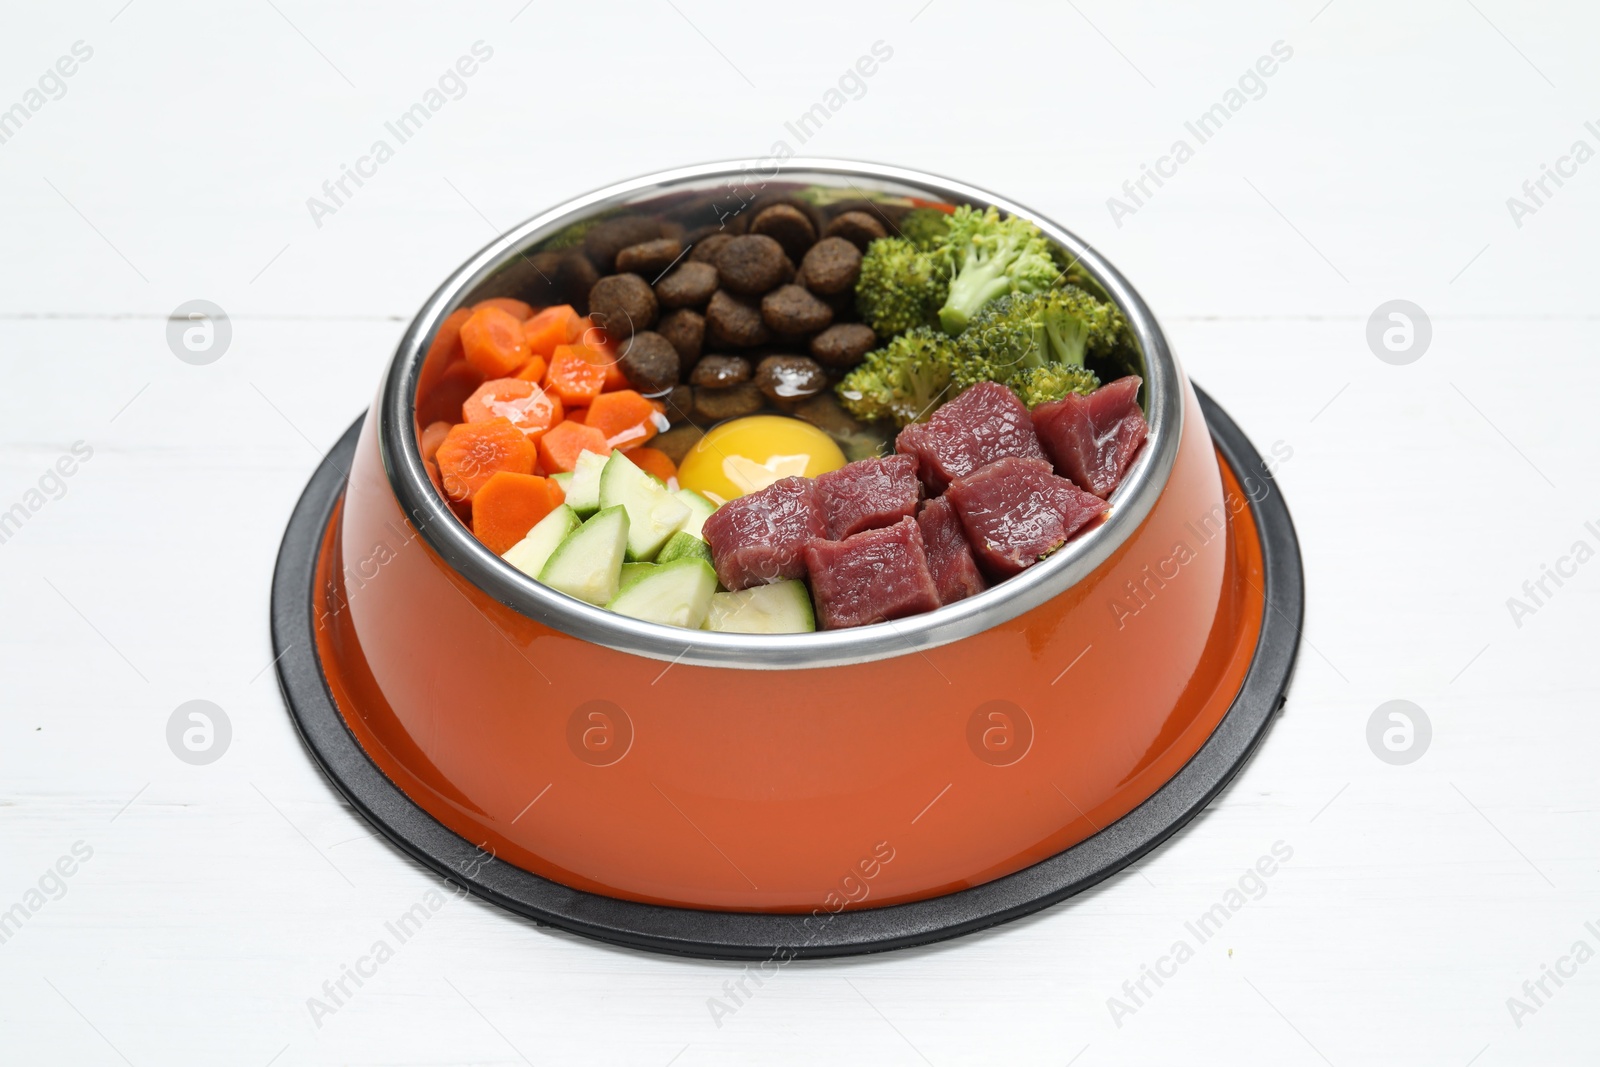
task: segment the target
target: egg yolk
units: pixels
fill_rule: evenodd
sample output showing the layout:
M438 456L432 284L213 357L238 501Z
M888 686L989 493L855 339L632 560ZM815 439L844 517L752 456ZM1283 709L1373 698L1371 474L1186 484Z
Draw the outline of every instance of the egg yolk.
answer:
M719 504L762 489L787 476L815 476L845 466L845 457L832 439L808 422L781 415L759 415L731 420L712 429L688 451L678 469L678 484L707 496Z

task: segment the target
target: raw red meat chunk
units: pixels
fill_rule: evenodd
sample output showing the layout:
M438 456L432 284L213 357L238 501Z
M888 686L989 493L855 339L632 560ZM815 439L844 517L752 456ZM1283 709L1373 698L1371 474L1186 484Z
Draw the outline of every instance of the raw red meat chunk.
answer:
M994 382L981 382L969 388L953 400L938 408L926 423L913 423L899 432L895 451L917 458L920 477L933 496L943 492L951 482L1003 457L1045 458L1026 407L1008 387Z
M946 605L982 591L987 585L974 560L960 519L950 502L944 496L930 500L918 515L917 520L924 541L930 569L941 605Z
M804 552L813 600L823 630L858 626L934 610L941 605L916 519L906 517L890 526L863 531L841 541L813 540Z
M818 476L816 480L817 500L825 516L830 539L840 540L863 530L886 526L915 513L922 492L917 476L917 460L911 456L894 455L888 457L859 460Z
M1062 399L1041 404L1032 413L1034 428L1056 471L1100 498L1107 498L1120 482L1147 436L1148 427L1135 398L1143 379L1130 375L1103 386L1087 396L1070 394Z
M727 502L706 519L702 533L711 548L719 581L730 592L781 580L802 578L806 575L805 548L812 539L827 537L827 527L816 497L816 481L802 477L786 477L759 491Z
M953 482L945 496L959 515L977 563L991 578L1001 579L1015 575L1061 546L1109 506L1103 500L1080 489L1069 480L1051 473L1044 463L1010 456L990 464L968 476Z

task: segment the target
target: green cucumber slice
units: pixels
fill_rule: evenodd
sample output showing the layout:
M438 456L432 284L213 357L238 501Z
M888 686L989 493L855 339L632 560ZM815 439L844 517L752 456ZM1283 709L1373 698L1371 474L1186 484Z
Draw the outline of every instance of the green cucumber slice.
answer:
M682 558L698 558L712 563L712 555L708 544L700 538L684 531L680 530L673 533L663 545L656 557L656 563L663 564Z
M658 481L635 465L620 452L613 452L600 475L599 502L600 508L624 507L629 518L627 557L630 561L652 561L661 547L689 516L689 507Z
M603 509L560 542L538 576L540 582L561 592L595 605L604 605L617 595L622 565L628 540L629 522L626 510L621 507Z
M694 629L698 629L706 620L711 601L717 587L716 574L710 563L702 559L685 558L654 566L650 571L635 578L605 605L610 611L645 621Z
M721 632L769 634L813 632L815 628L814 612L807 586L801 580L781 580L774 583L734 592L719 592L712 596L706 624L707 629Z
M536 524L521 541L505 552L502 558L527 575L537 578L553 553L566 537L580 526L580 521L574 510L564 504L554 509Z
M626 587L631 581L648 573L655 569L657 565L653 563L632 563L624 562L620 568L619 589Z
M590 451L583 451L579 456L570 475L570 483L562 486L566 494L565 503L572 508L582 517L586 518L600 509L600 478L607 461L606 456Z
M690 513L680 529L698 538L703 537L702 530L705 520L716 510L717 506L698 492L688 489L679 489L674 495L689 507Z

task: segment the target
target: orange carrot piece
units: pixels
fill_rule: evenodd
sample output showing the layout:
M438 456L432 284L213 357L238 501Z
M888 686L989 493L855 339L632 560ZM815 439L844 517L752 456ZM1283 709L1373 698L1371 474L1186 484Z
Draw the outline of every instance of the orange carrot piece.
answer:
M475 305L474 310L486 307L496 307L511 314L520 321L524 322L533 315L533 308L525 302L514 298L504 297L497 297L484 300Z
M542 382L548 367L548 362L546 358L535 354L517 371L515 377L523 380L535 382Z
M579 455L586 450L609 456L611 450L600 431L567 419L540 437L537 446L539 461L542 467L552 473L573 471Z
M584 424L602 431L611 447L627 450L644 444L658 433L656 422L657 413L650 401L633 389L625 389L609 392L602 392L591 404Z
M567 421L573 421L580 424L587 424L588 406L581 406L579 407L570 407L565 409L565 417Z
M448 368L464 355L460 339L460 326L472 315L469 309L458 309L447 316L441 323L432 341L419 373L418 392L419 403L433 391Z
M494 418L484 422L459 424L451 428L436 455L446 495L454 501L471 501L482 486L495 474L501 471L523 474L531 473L537 457L536 449L525 434L507 418Z
M463 403L463 422L480 423L499 417L508 419L531 439L535 439L563 419L563 406L559 398L548 394L538 384L516 378L505 378L485 382Z
M607 372L601 353L582 344L576 345L557 345L545 378L546 389L555 392L567 405L584 405L602 392Z
M497 554L502 554L521 540L531 528L564 500L564 493L559 485L545 477L501 471L490 477L478 491L473 501L472 532L484 545Z
M642 470L654 476L664 483L668 483L671 479L676 477L677 469L672 460L662 451L649 447L639 447L625 450L626 457Z
M474 366L488 378L508 377L525 363L529 355L520 320L510 313L498 307L488 306L477 308L461 327L461 339L467 362Z
M589 321L579 316L570 305L559 305L542 309L524 322L524 335L531 353L547 357L552 355L557 345L577 343Z
M429 461L433 460L439 447L443 442L452 424L442 419L428 424L419 435L419 450L424 460Z
M436 421L443 421L453 424L459 421L462 404L484 380L483 374L465 360L458 360L450 365L434 385L426 392L419 391L416 415L417 423L424 427Z

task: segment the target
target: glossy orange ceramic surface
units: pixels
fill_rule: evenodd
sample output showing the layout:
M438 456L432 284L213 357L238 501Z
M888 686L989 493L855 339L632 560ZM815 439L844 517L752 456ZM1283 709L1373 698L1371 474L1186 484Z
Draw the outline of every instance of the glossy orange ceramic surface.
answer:
M407 795L456 833L529 871L578 889L642 901L700 908L775 911L884 904L935 896L1014 872L1088 837L1146 799L1194 754L1226 712L1248 667L1262 619L1261 555L1245 491L1217 461L1196 399L1186 384L1186 416L1176 465L1160 500L1137 532L1090 577L1030 613L958 642L866 664L807 670L769 671L674 665L585 643L504 607L454 575L419 537L391 493L368 418L344 499L325 541L316 589L319 654L337 704L362 748Z

